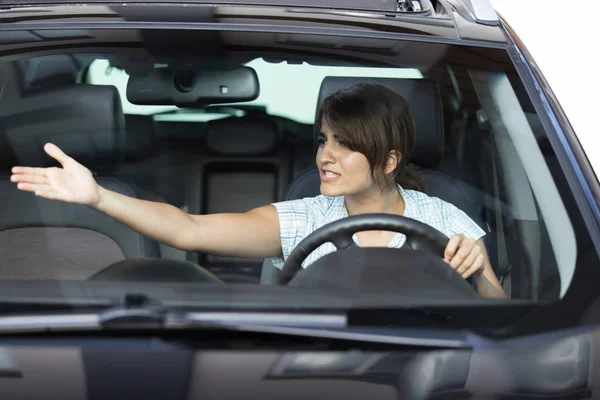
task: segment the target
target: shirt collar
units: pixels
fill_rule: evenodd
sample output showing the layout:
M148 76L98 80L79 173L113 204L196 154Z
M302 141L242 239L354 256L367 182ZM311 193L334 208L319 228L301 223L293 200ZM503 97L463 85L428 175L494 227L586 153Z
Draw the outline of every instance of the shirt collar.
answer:
M334 212L330 213L330 217L327 222L331 222L339 218L344 218L348 217L348 213L345 204L344 200L344 196L338 196L334 198L333 209L334 207ZM413 218L414 210L414 200L409 192L408 192L399 184L397 184L398 190L404 201L405 207L403 217Z

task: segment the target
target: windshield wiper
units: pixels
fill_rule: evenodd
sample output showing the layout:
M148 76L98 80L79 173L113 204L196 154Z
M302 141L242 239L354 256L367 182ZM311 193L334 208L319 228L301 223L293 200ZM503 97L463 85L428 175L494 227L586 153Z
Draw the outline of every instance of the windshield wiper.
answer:
M244 324L278 326L333 328L347 327L347 317L342 314L308 314L261 312L234 312L230 311L218 312L188 312L175 308L165 306L142 294L126 294L123 299L122 304L102 311L98 317L98 324L105 329L124 329L189 328L199 326L204 328Z
M125 294L121 304L114 307L110 307L98 314L98 326L105 329L155 329L164 328L169 319L185 319L185 313L172 309L154 301L144 294Z
M126 294L119 303L96 313L74 314L43 314L0 317L0 334L58 332L62 332L134 331L138 332L162 330L170 331L209 330L304 337L418 347L441 348L471 348L485 345L485 340L466 331L440 330L405 328L383 328L379 326L349 326L347 313L307 313L293 312L197 311L191 312L165 306L142 294Z
M221 328L225 326L250 324L255 325L325 328L344 328L347 324L346 313L324 313L253 311L228 310L224 311L187 311L183 308L168 306L143 294L129 293L124 295L120 301L74 301L70 299L65 302L54 301L45 305L42 309L31 308L29 301L14 302L13 311L0 316L0 334L5 333L23 331L33 332L40 331L86 330L129 330L193 328ZM33 302L37 304L38 298Z

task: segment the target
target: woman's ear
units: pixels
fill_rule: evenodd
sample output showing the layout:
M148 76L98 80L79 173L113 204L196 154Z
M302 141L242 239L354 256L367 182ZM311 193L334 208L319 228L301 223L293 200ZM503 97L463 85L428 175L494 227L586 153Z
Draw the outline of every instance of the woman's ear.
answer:
M389 174L395 170L400 163L402 159L402 154L396 150L391 150L388 156L388 158L385 167L385 175Z

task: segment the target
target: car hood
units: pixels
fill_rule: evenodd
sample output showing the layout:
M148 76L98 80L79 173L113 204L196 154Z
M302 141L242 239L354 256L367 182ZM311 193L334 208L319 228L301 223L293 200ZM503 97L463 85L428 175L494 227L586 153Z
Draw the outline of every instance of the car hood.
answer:
M336 351L309 346L298 338L281 349L283 343L264 337L254 349L241 339L223 340L209 339L208 333L198 332L184 340L156 336L138 337L48 337L40 336L32 337L4 338L0 340L0 370L4 379L0 389L1 398L100 399L161 398L193 400L197 399L272 398L301 399L312 398L344 399L451 398L480 395L486 398L493 395L562 396L589 397L598 368L597 364L600 329L594 327L586 330L582 329L488 343L484 345L456 349L392 347L375 350L361 347L360 343L345 344L338 341Z

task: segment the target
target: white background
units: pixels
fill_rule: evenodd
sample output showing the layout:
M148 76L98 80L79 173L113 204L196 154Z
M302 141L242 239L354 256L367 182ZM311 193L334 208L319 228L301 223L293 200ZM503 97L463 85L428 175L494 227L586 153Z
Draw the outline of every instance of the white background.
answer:
M587 154L598 176L600 173L600 130L598 122L600 118L600 0L490 0L496 10L516 32L535 60L559 101Z

